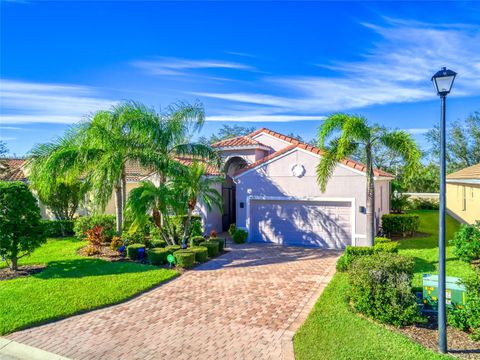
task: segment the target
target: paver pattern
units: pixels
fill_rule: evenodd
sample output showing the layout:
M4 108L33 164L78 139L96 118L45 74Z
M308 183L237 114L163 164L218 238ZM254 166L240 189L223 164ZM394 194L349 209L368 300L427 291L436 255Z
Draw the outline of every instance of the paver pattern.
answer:
M50 324L14 333L6 337L13 340L73 359L293 359L292 335L305 319L318 296L333 275L338 252L306 248L245 244L240 246L232 246L229 253L208 262L153 290L125 303L76 316Z

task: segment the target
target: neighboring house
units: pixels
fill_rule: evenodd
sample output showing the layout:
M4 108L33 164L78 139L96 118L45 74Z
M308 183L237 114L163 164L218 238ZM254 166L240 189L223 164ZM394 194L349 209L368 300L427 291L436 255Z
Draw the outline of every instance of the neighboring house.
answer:
M222 222L215 225L225 231L232 222L248 231L248 242L271 242L279 244L313 246L329 248L342 248L348 245L364 245L366 241L366 180L365 165L351 160L345 160L338 164L327 186L325 193L321 192L317 183L316 170L322 153L320 149L279 133L264 128L247 135L225 140L213 144L220 152L224 160L224 171L227 176L226 182L222 187L222 195L224 199L224 210ZM390 183L394 176L380 170L375 170L376 209L375 216L379 227L381 216L389 212ZM207 215L207 223L213 224Z
M447 177L446 194L447 212L461 222L466 223L473 224L476 220L480 220L480 163L479 163L448 175Z

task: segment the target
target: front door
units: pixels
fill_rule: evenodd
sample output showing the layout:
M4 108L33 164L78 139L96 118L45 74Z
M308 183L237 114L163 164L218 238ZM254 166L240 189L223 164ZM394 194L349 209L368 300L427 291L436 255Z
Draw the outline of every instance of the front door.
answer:
M222 185L223 210L222 223L222 230L227 231L232 223L235 223L236 219L236 208L235 204L236 200L235 193L235 185L228 176L226 183Z

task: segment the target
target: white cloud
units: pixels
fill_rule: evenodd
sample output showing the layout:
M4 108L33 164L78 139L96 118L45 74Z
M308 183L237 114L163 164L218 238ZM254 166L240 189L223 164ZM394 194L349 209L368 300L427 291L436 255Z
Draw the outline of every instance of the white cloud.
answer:
M254 67L245 64L220 60L199 60L185 59L166 57L162 57L154 60L141 60L132 62L132 65L143 70L152 75L166 75L173 76L186 75L189 70L214 69L228 69L250 71L255 71Z
M410 128L408 129L403 129L407 132L413 135L421 135L425 134L432 129L428 128Z
M478 96L480 89L480 28L470 25L456 24L450 25L446 24L434 25L419 22L396 20L386 18L383 26L363 24L382 38L365 51L360 60L351 62L340 62L317 65L321 68L328 70L329 76L279 76L265 77L258 80L259 84L270 89L269 93L220 92L206 92L196 93L200 96L218 99L230 102L274 106L273 112L297 113L302 115L346 111L377 105L423 101L437 98L429 78L444 65L459 73L451 96ZM287 94L288 96L274 94Z
M290 115L263 114L254 114L236 113L228 114L212 116L207 116L206 119L207 121L218 122L226 121L247 122L282 122L305 121L315 121L324 120L326 116Z
M112 106L116 102L98 97L95 90L90 87L74 85L35 83L1 79L0 84L0 123L5 124L13 124L43 122L50 123L74 123L79 121L86 115L92 112Z

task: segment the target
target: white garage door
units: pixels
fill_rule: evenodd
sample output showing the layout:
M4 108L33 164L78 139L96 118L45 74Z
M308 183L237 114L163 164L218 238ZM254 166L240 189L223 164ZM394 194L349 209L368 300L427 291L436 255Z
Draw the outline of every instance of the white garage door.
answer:
M352 233L352 221L351 217L352 205L350 201L314 201L292 200L250 200L250 242L270 242L287 245L314 246L328 248L342 248L351 243Z

